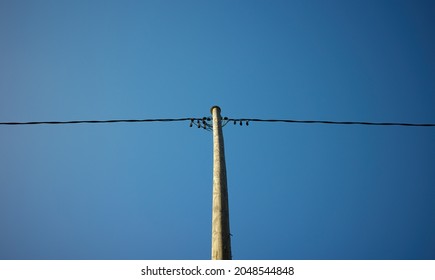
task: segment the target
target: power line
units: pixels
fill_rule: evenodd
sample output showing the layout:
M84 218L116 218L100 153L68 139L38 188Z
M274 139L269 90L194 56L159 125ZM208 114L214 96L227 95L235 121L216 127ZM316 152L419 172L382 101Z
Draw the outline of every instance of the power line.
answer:
M131 123L154 122L173 122L190 121L190 126L194 125L200 128L208 129L211 127L209 123L211 119L210 117L204 117L202 118L170 118L148 119L123 119L101 120L82 120L60 121L41 121L19 122L0 122L0 125L18 126L19 125L54 125L77 124L91 124L114 123ZM234 124L247 125L251 122L264 122L287 123L319 124L346 125L358 125L381 126L402 126L425 127L434 127L435 123L413 123L391 122L367 122L345 121L312 120L277 119L268 119L246 118L230 118L224 117L223 119L224 125L232 121Z
M249 122L271 122L292 123L315 124L323 124L344 125L359 125L382 126L405 126L424 127L428 127L435 126L435 123L412 123L390 122L366 122L344 121L339 121L317 120L304 120L282 119L252 119L243 118L239 119L227 119L228 122L233 121L236 125L238 122L241 126L244 123L249 126Z
M61 121L42 121L20 122L0 122L0 125L41 125L45 124L52 125L77 124L91 123L95 124L95 123L99 124L104 123L124 123L147 122L168 122L185 121L189 121L193 118L170 118L168 119L123 119L101 120L83 120Z

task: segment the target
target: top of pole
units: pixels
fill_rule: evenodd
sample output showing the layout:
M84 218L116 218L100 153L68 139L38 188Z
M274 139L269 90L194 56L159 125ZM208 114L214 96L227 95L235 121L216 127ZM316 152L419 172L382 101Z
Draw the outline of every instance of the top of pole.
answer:
M217 109L219 113L221 112L221 108L220 107L215 105L216 106L211 107L211 110L210 110L213 115L213 110L216 109Z

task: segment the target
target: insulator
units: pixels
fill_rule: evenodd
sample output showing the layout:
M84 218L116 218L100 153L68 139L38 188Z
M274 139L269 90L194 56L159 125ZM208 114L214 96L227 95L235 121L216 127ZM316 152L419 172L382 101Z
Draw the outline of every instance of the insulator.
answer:
M224 117L223 120L228 120L228 117Z
M240 126L244 125L243 124L241 119L240 122Z
M249 121L246 121L246 126L249 126Z
M211 121L211 118L209 117L208 116L207 121Z
M236 120L234 120L234 125L236 125Z
M197 127L200 128L201 127L201 123L199 119L197 122Z

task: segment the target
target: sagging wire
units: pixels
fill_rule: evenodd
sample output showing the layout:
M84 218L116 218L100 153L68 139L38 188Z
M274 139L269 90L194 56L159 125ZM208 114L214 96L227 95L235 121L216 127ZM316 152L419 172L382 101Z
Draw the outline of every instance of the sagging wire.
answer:
M202 128L208 131L213 131L213 128L212 117L208 116L210 117L196 118L191 118L190 121L189 127L193 127L194 126L198 128ZM230 119L227 117L223 117L221 121L221 126L223 127L227 125L229 123Z
M202 118L178 118L156 119L122 119L100 120L81 120L59 121L41 121L19 122L0 122L0 125L11 126L34 125L55 125L78 124L92 124L115 123L164 122L171 122L190 121L190 127L196 126L199 128L203 128L207 130L212 130L211 117L204 117ZM340 125L359 125L382 126L397 126L420 127L435 127L435 123L413 123L391 122L373 122L351 121L339 121L317 120L305 120L283 119L235 119L224 117L222 120L222 127L226 125L229 122L236 124L249 126L249 122L261 122L290 123L313 124Z
M189 127L193 127L194 126L198 128L202 128L208 131L212 131L212 127L211 118L209 117L204 117L202 118L191 118L190 121Z

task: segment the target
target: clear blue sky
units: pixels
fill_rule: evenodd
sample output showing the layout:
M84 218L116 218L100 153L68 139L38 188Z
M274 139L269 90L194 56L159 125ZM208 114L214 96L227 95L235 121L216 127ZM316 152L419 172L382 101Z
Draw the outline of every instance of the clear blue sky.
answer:
M30 121L129 118L173 118L210 116L210 106L220 105L224 117L236 118L326 119L340 121L435 122L435 1L347 1L225 1L3 1L0 6L0 121ZM98 124L0 127L0 259L209 259L211 243L212 133L180 123ZM228 125L224 129L227 161L233 255L234 259L435 259L435 128L346 126L295 124L252 123L249 127Z

